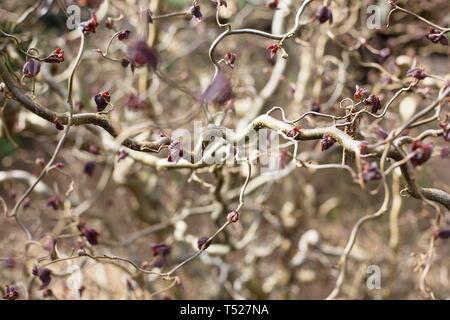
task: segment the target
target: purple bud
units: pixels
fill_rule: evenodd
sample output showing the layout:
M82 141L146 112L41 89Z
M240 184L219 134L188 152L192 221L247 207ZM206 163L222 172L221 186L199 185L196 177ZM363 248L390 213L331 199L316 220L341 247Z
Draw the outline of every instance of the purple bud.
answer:
M88 242L92 245L97 245L98 243L98 238L99 234L98 231L93 228L88 227L84 222L80 222L77 226L78 230L80 231L81 235L85 237Z
M194 4L190 9L191 14L195 17L198 22L200 22L203 16L200 10L200 6L198 4Z
M328 6L323 6L319 8L316 13L316 19L322 24L326 22L327 21L329 21L330 25L333 21L333 17L332 12Z
M59 119L57 119L54 121L55 127L56 129L60 131L64 130L64 126Z
M100 112L104 110L110 102L111 98L110 99L110 94L108 91L104 91L104 92L96 94L94 97L94 100L96 104L97 110L97 112Z
M96 15L95 13L92 13L90 19L86 21L81 22L80 25L84 34L93 33L95 33L98 26L99 26Z
M32 270L32 274L40 279L41 283L40 290L47 288L50 283L52 279L51 274L52 276L52 273L50 269L43 267L44 268L39 268L39 267L35 265Z
M235 210L234 210L230 212L229 212L227 216L227 221L230 223L236 223L239 219L240 215L239 211Z
M124 150L121 150L117 153L118 161L121 161L128 157L129 153L128 152Z
M328 135L325 135L321 141L321 150L324 151L328 149L335 144L336 140L327 134Z
M301 127L299 126L294 126L293 128L286 132L286 136L290 138L294 138L293 139L297 137L301 132Z
M200 237L197 241L197 246L199 250L205 250L210 246L211 242L207 240L210 238L206 237Z
M409 77L413 77L417 79L417 80L421 80L427 77L426 73L425 73L423 68L415 67L417 68L413 68L407 71L406 76Z
M378 167L378 164L375 162L370 163L366 162L362 164L362 173L364 181L364 182L368 182L374 180L378 180L382 178L381 172Z
M118 40L120 41L124 41L122 40L128 39L131 32L130 30L123 30L125 31L121 31L118 35Z
M438 229L436 233L436 237L443 239L447 239L450 238L450 229Z
M32 78L36 76L40 71L40 66L41 66L40 62L32 58L31 58L24 64L23 69L23 76L27 78Z
M53 208L55 211L59 209L61 205L61 202L58 196L55 195L51 197L47 200L47 207Z
M16 285L6 285L5 288L5 293L3 297L3 299L8 300L15 300L19 298L19 296L18 289Z
M234 66L237 55L235 53L229 52L225 54L224 59L227 64L230 68L234 69Z
M164 257L170 254L171 250L171 247L168 245L162 243L160 244L152 244L151 247L152 256L158 256L160 255Z
M376 95L372 94L370 96L363 101L365 105L371 105L372 107L372 108L371 112L375 114L381 109L381 104L380 100Z
M449 44L448 38L445 36L445 32L442 32L438 30L432 28L426 36L427 39L434 43L440 43L441 45L448 46Z
M85 164L84 169L84 173L90 176L92 176L94 173L96 165L96 162L94 161L89 161Z

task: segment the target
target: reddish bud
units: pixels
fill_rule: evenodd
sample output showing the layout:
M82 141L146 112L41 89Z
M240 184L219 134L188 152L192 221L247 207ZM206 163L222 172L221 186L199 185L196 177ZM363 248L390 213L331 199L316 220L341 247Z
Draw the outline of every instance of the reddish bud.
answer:
M64 51L60 48L56 48L49 56L42 60L45 62L50 63L60 63L64 62Z
M192 16L194 16L197 21L200 22L203 16L200 9L200 4L199 6L196 2L190 9L190 12Z
M3 298L3 299L8 300L15 300L19 298L19 294L18 289L16 285L6 285L5 288L5 292Z
M230 223L236 223L239 219L240 215L239 211L235 210L234 210L230 212L229 212L227 216L227 221Z
M407 71L406 76L409 77L413 77L417 79L417 80L421 80L427 77L426 73L425 73L423 68L415 67L417 68L413 68Z
M55 125L55 127L56 129L61 131L64 130L64 126L63 125L59 119L56 119L54 123Z
M376 95L372 94L367 98L363 100L363 101L365 105L370 105L372 108L371 112L375 114L381 109L381 104L380 100Z
M443 137L445 141L450 142L450 124L448 123L448 119L445 120L447 121L440 122L439 125L443 130Z
M99 24L98 23L97 18L95 13L92 13L90 19L86 21L80 23L80 27L82 28L82 31L84 34L95 33L97 28Z
M411 158L411 162L414 167L419 166L426 162L431 156L433 147L431 144L427 144L423 142L420 140L415 140L412 146L412 151L417 153Z
M47 201L47 207L53 208L54 210L58 210L60 208L61 204L61 202L58 196L55 195L55 196L50 197Z
M104 92L98 94L94 96L94 100L96 104L97 108L97 112L100 112L104 110L110 102L110 94L108 91L104 91Z
M122 31L118 34L118 40L120 41L124 41L122 40L128 39L131 32L132 31L126 30Z
M269 8L273 10L277 10L278 9L279 1L280 0L267 0L266 5Z
M267 47L266 50L268 50L270 57L270 59L272 59L274 58L278 51L281 47L278 43L276 44L272 44Z
M299 126L294 126L293 128L289 130L286 134L287 137L292 138L296 138L301 132L301 127Z
M63 169L65 168L65 164L62 162L58 162L54 164L55 168L59 169Z
M445 36L445 32L442 32L438 30L432 28L426 36L427 39L434 43L439 43L442 45L447 46L449 45L449 41L447 37Z
M327 134L328 135L325 135L321 141L321 150L324 151L328 149L335 144L336 140Z
M368 90L366 88L360 87L357 84L355 89L354 96L354 100L360 102L362 98L364 95L368 93Z
M229 52L225 54L224 59L227 64L230 68L234 69L234 65L237 55L235 53Z

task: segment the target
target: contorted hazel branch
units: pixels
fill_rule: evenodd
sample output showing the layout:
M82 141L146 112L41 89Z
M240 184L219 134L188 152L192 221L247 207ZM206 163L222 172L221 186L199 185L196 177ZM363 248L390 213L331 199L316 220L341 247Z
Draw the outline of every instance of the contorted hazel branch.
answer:
M361 153L361 149L365 148L364 153L374 153L381 157L383 146L378 145L370 146L354 139L343 131L333 125L324 127L299 129L294 139L298 141L307 140L319 140L325 138L334 140L348 151L353 153L359 158ZM40 105L27 96L13 79L5 65L4 58L0 58L0 74L7 87L17 101L30 111L43 118L51 122L58 121L63 124L68 124L68 115L54 112ZM276 119L271 116L265 114L257 117L245 128L239 132L234 132L233 130L225 128L216 128L224 133L227 138L227 143L240 143L244 141L246 136L250 135L252 131L256 131L262 128L268 128L282 133L286 135L297 127L293 124ZM450 195L441 190L425 188L419 190L415 185L412 178L408 162L401 166L402 172L408 184L408 190L413 197L420 198L420 192L425 198L439 203L450 209ZM106 115L89 113L75 114L72 119L72 126L93 124L103 128L114 137L118 136L117 132L111 124ZM171 141L171 137L162 137L159 139L151 142L146 141L142 142L129 138L124 141L123 145L133 150L145 152L159 152L162 147L170 145ZM387 156L397 161L401 160L404 156L400 153L395 148L391 148ZM437 100L430 105L435 106L448 95L450 90L445 90L444 94Z
M57 122L63 125L67 125L69 121L69 115L65 113L58 113L42 106L34 101L29 97L26 94L16 82L6 67L4 57L0 55L0 76L3 80L7 88L15 99L23 106L30 111L42 118L50 122L55 123ZM95 125L101 127L114 137L117 137L119 134L108 119L107 115L95 113L82 113L73 115L71 122L72 126L87 125ZM155 141L142 142L129 138L124 141L123 145L133 150L149 152L157 152L164 146L170 144L170 137L163 137Z

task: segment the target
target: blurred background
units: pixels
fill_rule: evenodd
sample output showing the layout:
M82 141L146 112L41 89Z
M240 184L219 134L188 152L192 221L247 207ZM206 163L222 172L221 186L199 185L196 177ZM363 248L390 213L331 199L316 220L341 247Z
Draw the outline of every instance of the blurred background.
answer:
M384 200L381 180L369 181L364 191L345 170L302 168L289 168L273 175L264 175L256 163L253 167L239 221L225 229L201 255L178 270L174 281L136 271L129 263L109 259L95 260L84 257L64 260L82 250L96 256L120 256L147 270L166 272L198 251L197 239L210 236L226 221L227 213L237 207L240 190L248 173L246 164L218 165L195 169L165 168L169 151L142 153L123 147L116 154L109 134L99 126L73 126L56 160L62 167L50 171L25 201L19 215L34 238L30 242L13 217L0 216L0 287L6 297L8 286L16 286L19 298L45 299L323 299L334 289L339 272L338 263L355 222L364 215L375 212ZM74 78L73 95L76 113L96 113L93 97L100 92L109 91L114 109L107 116L119 133L147 119L153 124L135 136L137 140L152 140L181 128L193 132L193 121L207 121L198 101L215 73L208 54L211 44L226 28L217 26L215 1L199 1L202 19L191 17L191 1L178 0L18 1L0 0L0 28L18 38L22 49L36 48L44 58L58 47L64 50L64 63L43 65L35 79L22 79L22 89L41 105L64 114L68 77L79 48L80 32L67 29L65 9L74 4L81 9L81 21L89 20L95 11L99 25L95 33L86 34L86 48ZM310 110L340 116L346 113L339 103L353 96L356 84L379 96L383 106L407 83L406 71L419 65L429 74L449 80L449 47L426 39L431 27L410 15L394 12L386 29L386 16L390 9L388 1L337 0L328 2L312 1L301 15L301 29L283 44L288 59L278 52L272 59L266 48L277 41L253 35L233 35L220 42L214 53L217 62L228 53L237 54L233 69L221 61L220 68L232 84L233 98L226 103L210 103L209 111L222 118L223 127L242 129L255 118L275 106L282 107L290 120ZM351 299L424 299L419 285L430 243L436 211L432 207L401 192L406 183L396 170L388 178L392 196L387 214L362 226L347 262L347 274L338 298ZM0 194L9 212L53 154L62 133L53 124L33 114L5 94L0 94L1 114L0 161ZM221 23L230 23L233 29L251 28L282 35L292 27L301 1L227 1L217 14ZM360 118L353 133L355 140L377 142L383 131L389 132L436 98L443 81L430 77L396 100L382 119ZM435 147L430 161L414 170L417 185L450 191L449 159L444 155L447 142L438 137L430 139ZM449 240L436 239L426 283L437 298L449 298ZM445 0L425 1L396 1L399 5L439 25L450 27L450 3ZM143 39L158 56L158 70L124 67L121 62L136 39ZM299 159L319 164L342 162L342 148L337 144L322 152L319 140L299 143ZM26 58L12 38L0 34L0 49L18 83ZM32 271L34 265L43 266L55 259L64 259L49 265L52 280L47 287ZM381 28L368 29L367 6L378 5ZM368 288L367 281L371 275L369 266L378 266L382 276L379 289ZM301 127L318 127L332 124L328 118L308 117L301 121ZM115 32L129 30L129 39L111 41L107 59L101 56ZM332 11L333 21L320 22L316 12L325 4ZM438 129L436 121L408 132L412 137L429 128ZM176 12L189 13L148 22L148 18ZM280 161L288 164L291 147L280 151ZM441 228L449 228L448 210L444 211ZM82 204L88 204L80 215L73 214ZM440 112L444 118L449 106Z

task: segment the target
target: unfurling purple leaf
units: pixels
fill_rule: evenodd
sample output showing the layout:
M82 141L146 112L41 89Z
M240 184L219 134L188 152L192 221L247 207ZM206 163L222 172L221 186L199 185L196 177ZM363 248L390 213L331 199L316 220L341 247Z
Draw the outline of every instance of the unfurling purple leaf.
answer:
M128 46L127 51L128 58L130 62L134 66L139 67L145 65L145 64L149 67L156 69L158 62L158 60L156 52L146 44L146 42L142 40L139 40L132 43Z
M32 274L40 279L41 283L40 290L44 289L48 287L52 279L51 274L52 276L52 273L50 269L44 267L42 268L37 267L39 266L34 266L32 270Z
M226 102L232 98L232 86L230 81L227 76L222 73L218 73L214 78L210 84L206 89L201 96L201 102L204 103L216 102L217 103L222 104Z

